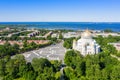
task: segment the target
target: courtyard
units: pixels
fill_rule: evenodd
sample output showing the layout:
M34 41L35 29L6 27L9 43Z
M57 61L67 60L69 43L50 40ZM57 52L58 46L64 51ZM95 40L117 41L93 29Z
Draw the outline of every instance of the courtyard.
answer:
M63 42L60 43L54 44L53 44L47 47L38 49L39 50L35 50L23 53L24 56L27 61L27 62L31 62L33 58L47 58L49 60L62 60L63 62L64 58L64 57L66 50L63 46Z

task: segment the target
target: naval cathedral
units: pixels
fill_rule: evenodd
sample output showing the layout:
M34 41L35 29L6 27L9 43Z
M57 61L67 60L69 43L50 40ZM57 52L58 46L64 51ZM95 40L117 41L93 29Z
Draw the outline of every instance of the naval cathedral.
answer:
M92 37L92 33L88 30L86 30L81 34L81 38L80 39L76 41L75 39L73 42L73 49L79 51L80 51L81 54L85 56L85 55L90 54L96 54L100 52L100 47Z

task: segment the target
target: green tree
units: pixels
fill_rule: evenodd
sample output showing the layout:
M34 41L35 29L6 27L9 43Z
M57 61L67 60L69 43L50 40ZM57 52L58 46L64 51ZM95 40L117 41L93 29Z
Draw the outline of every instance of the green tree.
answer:
M70 67L66 67L64 70L65 74L64 75L67 79L68 80L79 80L76 75L76 72L74 71L75 70Z
M114 32L110 29L105 29L104 32Z
M70 66L74 68L75 66L73 60L73 58L74 60L76 56L77 58L77 55L74 50L69 50L71 51L67 51L65 55L64 61L67 66Z
M59 35L59 39L63 39L63 36L61 32Z
M8 63L7 61L6 68L6 72L9 74L6 76L11 76L11 78L17 78L19 76L17 74L19 71L18 67L17 62L15 59L11 59Z
M2 59L0 59L0 76L4 76L5 74L5 61Z
M61 74L60 72L56 72L55 76L56 80L60 80Z
M45 67L50 67L51 65L51 64L47 59L43 58L37 59L39 58L34 58L32 61L32 65L35 71L43 71Z
M51 63L54 67L55 71L60 71L60 67L62 63L62 61L54 60L52 61L51 62Z
M120 78L120 64L115 66L114 66L112 70L111 76L111 80L119 80Z

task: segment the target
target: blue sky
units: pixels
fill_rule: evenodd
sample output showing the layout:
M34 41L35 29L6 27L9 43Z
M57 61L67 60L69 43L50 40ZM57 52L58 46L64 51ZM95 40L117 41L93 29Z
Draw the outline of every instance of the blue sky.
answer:
M54 22L74 22L120 22L120 0L0 0L0 22L22 22L26 21L26 22L30 21L45 22L49 21L49 22L53 21Z

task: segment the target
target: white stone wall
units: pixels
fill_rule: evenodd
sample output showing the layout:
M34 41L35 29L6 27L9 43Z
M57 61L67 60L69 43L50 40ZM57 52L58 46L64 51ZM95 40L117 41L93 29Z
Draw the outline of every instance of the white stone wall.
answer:
M73 45L73 49L80 51L82 55L91 54L96 54L100 52L100 47L96 42L95 40L91 39L79 39L76 43L74 40Z

